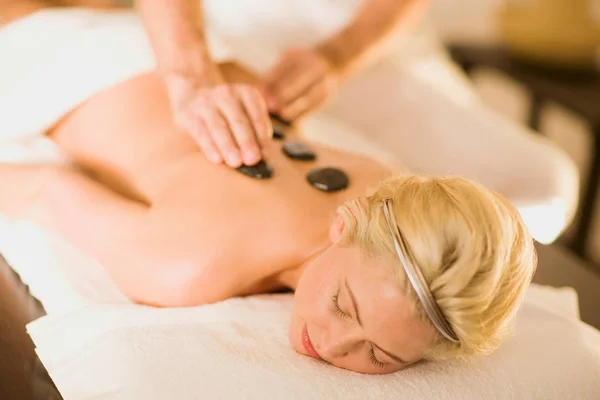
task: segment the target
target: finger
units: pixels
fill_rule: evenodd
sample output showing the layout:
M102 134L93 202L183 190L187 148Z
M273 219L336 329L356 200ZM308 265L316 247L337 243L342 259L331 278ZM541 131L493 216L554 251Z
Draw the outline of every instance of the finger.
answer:
M223 160L220 153L219 149L218 149L210 136L208 128L202 118L195 117L189 119L184 122L187 131L189 131L192 137L197 143L208 160L216 164L220 164Z
M290 92L287 88L297 82L302 74L302 71L298 70L290 71L291 73L283 75L276 81L270 82L265 91L265 99L266 99L269 111L277 113L284 107L289 100L285 99L283 92ZM286 96L290 97L291 93Z
M264 158L267 156L267 145L272 136L273 130L268 111L265 101L257 90L251 87L240 85L238 88L240 99L250 120L260 147Z
M297 76L301 74L303 69L300 63L288 64L281 66L281 69L275 73L266 77L265 82L265 89L266 97L269 108L276 110L281 104L279 96L283 86L287 85L287 82L294 81Z
M324 104L327 97L327 91L325 85L319 83L311 87L305 92L284 108L281 112L282 117L292 121L297 119L320 107L320 106Z
M285 76L279 84L276 94L280 107L284 107L292 102L306 92L324 78L324 73L313 70L308 68L301 71L293 76Z
M288 82L296 80L299 75L302 75L305 69L299 64L294 64L287 69L281 72L277 77L271 78L267 78L266 83L266 87L267 93L279 93L286 86Z
M299 62L295 59L288 56L283 56L283 58L277 63L275 67L270 70L265 76L266 88L268 89L270 88L285 75L292 73L299 67Z
M221 114L220 110L216 106L212 100L199 102L199 107L195 110L203 119L210 137L218 149L221 156L227 165L233 168L239 167L242 162L239 150L233 138L228 125L225 119Z
M230 129L241 152L243 162L247 165L254 165L260 161L261 155L257 137L255 133L249 117L246 113L245 108L236 95L238 90L229 86L219 91L219 99L217 104Z

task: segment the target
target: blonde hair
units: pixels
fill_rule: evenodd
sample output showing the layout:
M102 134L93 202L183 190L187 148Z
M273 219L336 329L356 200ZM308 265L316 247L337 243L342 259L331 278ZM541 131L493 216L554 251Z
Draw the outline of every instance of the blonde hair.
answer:
M392 211L401 234L407 245L410 259L422 272L436 301L461 343L452 343L440 334L424 356L430 360L492 353L513 331L514 317L538 263L533 241L517 210L501 196L468 179L456 177L403 176L389 179L381 183L372 195L346 203L339 210L345 221L342 243L357 246L366 257L385 259L387 265L392 265L400 284L407 292L420 319L427 324L431 324L409 283L394 250L393 239L383 215L383 199L392 198Z

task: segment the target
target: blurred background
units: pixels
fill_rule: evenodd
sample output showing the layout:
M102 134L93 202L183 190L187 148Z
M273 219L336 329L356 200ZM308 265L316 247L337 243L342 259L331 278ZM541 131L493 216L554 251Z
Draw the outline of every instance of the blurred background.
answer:
M600 1L594 0L435 0L431 9L431 17L438 32L453 58L469 75L483 101L498 112L533 129L550 138L567 151L577 164L581 175L581 203L576 220L559 241L581 256L600 266L600 191L599 187L600 153L600 81L598 74L600 57Z

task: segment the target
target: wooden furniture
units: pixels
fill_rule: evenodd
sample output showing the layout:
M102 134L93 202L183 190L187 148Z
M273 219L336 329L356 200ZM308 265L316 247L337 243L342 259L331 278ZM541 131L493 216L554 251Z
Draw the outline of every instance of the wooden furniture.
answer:
M27 334L25 329L25 325L45 314L40 303L30 295L27 287L23 285L18 276L6 263L0 254L0 399L13 400L35 400L39 399L50 400L62 399L35 353L33 342Z

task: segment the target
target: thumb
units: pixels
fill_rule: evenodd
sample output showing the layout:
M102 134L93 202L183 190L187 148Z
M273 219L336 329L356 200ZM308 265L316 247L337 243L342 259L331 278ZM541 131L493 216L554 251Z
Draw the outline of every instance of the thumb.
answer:
M268 111L272 112L276 112L280 108L278 100L276 95L269 91L266 85L262 84L262 85L258 87L259 91L264 99L267 106Z
M269 73L258 83L257 87L259 91L262 95L265 100L268 110L272 112L276 112L280 110L281 106L276 92L274 91L275 87Z

